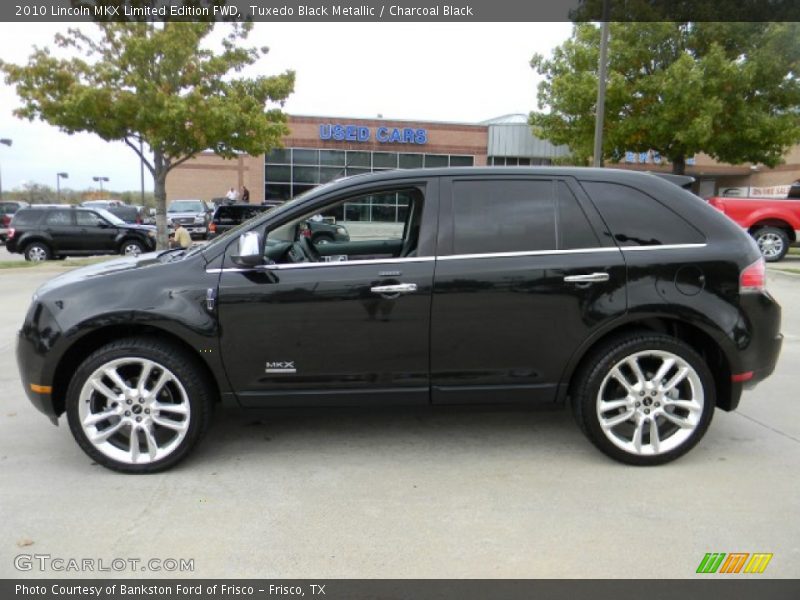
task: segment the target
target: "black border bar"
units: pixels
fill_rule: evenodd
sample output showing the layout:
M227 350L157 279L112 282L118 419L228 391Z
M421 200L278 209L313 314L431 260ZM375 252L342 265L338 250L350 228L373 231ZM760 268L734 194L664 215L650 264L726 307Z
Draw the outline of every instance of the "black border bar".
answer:
M608 2L610 21L670 21L675 22L698 21L800 21L800 1L795 0L426 0L122 0L3 0L0 4L0 22L185 21L322 22L523 22L600 21L604 12L604 2Z
M107 600L126 600L247 599L260 598L342 600L485 600L545 600L563 598L574 600L685 600L693 599L714 600L794 600L800 596L800 580L764 579L751 575L723 579L713 575L689 580L378 580L305 579L299 580L170 579L106 580L76 579L0 580L0 596L3 600L30 598L45 600L70 600L92 598ZM142 591L130 593L134 589Z

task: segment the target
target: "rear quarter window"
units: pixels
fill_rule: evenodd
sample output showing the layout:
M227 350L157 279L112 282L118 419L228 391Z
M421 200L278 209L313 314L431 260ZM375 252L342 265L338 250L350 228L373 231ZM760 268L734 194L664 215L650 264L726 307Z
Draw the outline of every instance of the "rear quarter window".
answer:
M12 225L16 227L29 227L37 223L44 213L44 211L38 210L19 210L14 215L12 221Z
M619 246L649 246L705 243L705 236L678 213L646 193L632 187L615 183L583 181L582 185L594 203Z

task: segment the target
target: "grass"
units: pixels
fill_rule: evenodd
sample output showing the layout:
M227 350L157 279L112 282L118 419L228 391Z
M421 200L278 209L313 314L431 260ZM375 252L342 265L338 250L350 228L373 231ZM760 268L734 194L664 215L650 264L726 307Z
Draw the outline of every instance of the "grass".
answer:
M73 268L95 264L115 258L114 256L107 257L102 257L83 258L69 259L59 261L55 260L38 262L30 262L25 260L13 261L0 261L0 270L5 269L36 268L44 265L68 268Z
M800 248L798 247L790 247L788 251L788 254L795 255L800 255Z
M800 274L800 269L794 268L776 268L775 270L783 272L791 273L796 274Z

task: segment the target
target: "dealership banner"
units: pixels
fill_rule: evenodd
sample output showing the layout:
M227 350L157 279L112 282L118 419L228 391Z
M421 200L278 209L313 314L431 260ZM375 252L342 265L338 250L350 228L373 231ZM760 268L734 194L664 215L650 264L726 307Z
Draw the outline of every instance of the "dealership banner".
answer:
M650 0L643 2L620 0L453 0L442 2L419 0L354 0L350 2L319 0L4 0L0 5L0 21L13 22L168 21L355 22L424 22L429 21L452 22L542 22L565 21L800 21L800 3L795 0L696 0L681 2L673 0Z
M0 580L0 597L5 600L29 598L44 600L73 600L91 598L106 600L124 599L128 600L245 599L281 598L286 599L362 600L371 599L412 600L518 600L568 598L572 600L640 600L645 597L661 600L685 600L689 598L702 598L706 600L783 600L800 597L800 582L795 580L741 579L698 579L691 580L379 580L171 580Z

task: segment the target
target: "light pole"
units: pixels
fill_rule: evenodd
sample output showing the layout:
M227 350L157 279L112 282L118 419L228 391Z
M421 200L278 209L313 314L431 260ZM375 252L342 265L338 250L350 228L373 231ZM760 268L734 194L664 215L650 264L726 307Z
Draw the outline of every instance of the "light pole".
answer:
M69 176L68 173L64 172L61 172L57 173L57 197L58 203L61 203L60 186L60 182L62 178L66 180Z
M95 176L91 179L96 182L99 182L101 195L103 191L103 182L108 182L110 181L108 177L102 176Z
M13 142L11 139L6 138L2 138L1 140L0 138L0 144L4 145L11 146ZM2 179L0 174L0 200L2 200Z
M609 0L603 0L603 10L601 28L600 55L599 62L598 90L596 107L594 141L593 158L593 167L603 167L603 130L606 92L608 39L609 33Z

